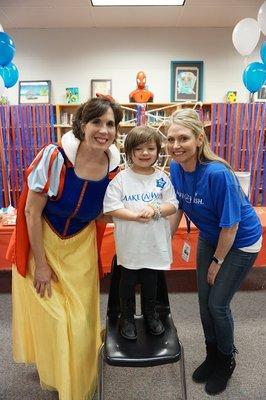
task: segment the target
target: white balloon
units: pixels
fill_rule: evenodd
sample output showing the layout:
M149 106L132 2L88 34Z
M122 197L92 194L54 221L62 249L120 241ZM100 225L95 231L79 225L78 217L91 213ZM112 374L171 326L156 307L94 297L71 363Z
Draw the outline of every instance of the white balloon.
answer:
M1 86L0 91L0 97L7 97L7 95L6 88L2 88Z
M232 40L234 45L236 49L241 55L246 56L250 54L255 48L259 40L260 34L260 30L258 22L252 18L245 18L237 23L233 31L232 36Z
M7 92L6 94L6 88L4 87L0 87L0 99L2 97L6 97Z
M3 79L1 75L0 76L0 89L3 88L5 88L5 84Z
M3 26L0 24L0 32L4 32Z
M264 33L262 34L266 35L266 1L264 1L264 2L261 6L258 13L258 23L260 30Z
M4 81L1 75L0 76L0 104L7 104L8 100L8 95L7 88L5 86Z

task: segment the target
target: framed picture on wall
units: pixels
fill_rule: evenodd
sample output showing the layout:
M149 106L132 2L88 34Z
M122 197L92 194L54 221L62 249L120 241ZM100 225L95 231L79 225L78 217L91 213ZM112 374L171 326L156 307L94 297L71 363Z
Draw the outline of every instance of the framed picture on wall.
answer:
M19 81L19 93L18 104L49 104L51 100L51 80L38 80L36 81Z
M96 97L96 93L99 93L105 95L112 95L112 80L108 79L92 79L91 82L91 98Z
M253 97L253 101L256 102L266 102L266 84L264 84L258 92L254 93Z
M202 101L203 95L203 61L171 61L171 102L186 102L191 101L193 102Z

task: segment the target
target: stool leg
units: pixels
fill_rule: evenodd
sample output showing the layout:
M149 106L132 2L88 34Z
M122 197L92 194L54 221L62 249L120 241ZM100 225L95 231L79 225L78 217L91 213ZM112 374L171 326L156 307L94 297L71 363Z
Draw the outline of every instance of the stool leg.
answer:
M99 350L98 355L98 386L97 390L98 394L98 400L104 400L104 373L103 375L104 359L103 351L104 349L104 344L102 344Z
M181 357L179 362L180 364L180 372L181 384L182 400L187 400L187 390L186 383L185 366L184 351L183 346L181 342L178 343L180 343L181 351Z

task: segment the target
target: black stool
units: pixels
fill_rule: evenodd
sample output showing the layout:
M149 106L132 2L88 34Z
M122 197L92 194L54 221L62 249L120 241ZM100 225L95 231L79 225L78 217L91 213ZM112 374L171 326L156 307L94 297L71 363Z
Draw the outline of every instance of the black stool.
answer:
M173 322L171 314L164 271L158 271L157 310L166 332L159 336L155 336L148 333L147 334L143 315L135 316L137 331L137 341L130 341L122 337L119 332L119 317L120 313L119 290L119 284L121 272L120 267L116 262L116 257L114 257L108 303L106 322L106 328L104 342L99 351L98 390L98 400L104 400L104 378L103 374L104 362L114 366L127 367L149 367L172 363L180 362L180 371L181 381L182 399L187 400L187 396L185 372L184 353L182 345L178 338L176 329Z

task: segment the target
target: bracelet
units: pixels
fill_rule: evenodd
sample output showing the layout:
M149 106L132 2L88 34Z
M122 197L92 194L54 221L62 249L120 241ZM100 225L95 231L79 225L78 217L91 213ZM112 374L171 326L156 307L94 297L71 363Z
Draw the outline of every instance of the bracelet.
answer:
M223 265L222 264L224 260L225 259L219 259L215 256L213 256L212 259L212 261L219 265Z
M154 210L154 214L152 218L155 220L159 220L161 217L161 212L160 205L157 203L154 202L152 203L147 204Z

